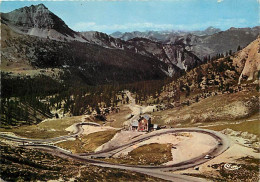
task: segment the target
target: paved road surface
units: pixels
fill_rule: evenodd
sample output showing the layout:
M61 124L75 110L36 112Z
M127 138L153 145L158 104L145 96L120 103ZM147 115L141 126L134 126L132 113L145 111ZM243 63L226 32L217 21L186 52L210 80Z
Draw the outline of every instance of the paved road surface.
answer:
M159 178L170 181L179 182L203 182L207 180L199 178L196 177L181 175L162 171L158 169L155 170L144 167L140 168L140 167L124 165L107 163L107 162L84 158L84 157L74 154L66 153L68 152L61 151L53 146L47 146L35 145L33 146L26 146L29 147L35 148L39 149L44 150L54 155L64 158L70 158L77 161L84 163L86 163L102 167L106 167L119 169L133 171L145 174Z
M69 158L83 162L88 163L99 166L106 167L128 170L137 172L149 175L163 179L171 181L184 182L188 181L195 182L200 182L206 180L189 176L174 174L165 171L174 171L193 167L206 162L211 159L205 159L205 155L209 155L213 158L219 155L229 148L230 144L226 136L218 132L213 131L204 129L194 128L186 128L164 129L156 131L137 137L128 143L112 148L94 153L76 154L72 154L68 151L55 146L49 144L54 142L66 140L70 138L74 138L83 133L82 125L89 125L100 126L99 124L90 122L84 122L74 125L77 129L76 132L70 135L58 137L47 139L31 139L14 136L12 136L5 134L0 134L0 138L13 141L24 143L29 143L22 147L34 148L44 150L57 156ZM114 164L106 162L93 159L94 158L106 157L110 157L123 150L138 143L142 142L151 138L152 137L172 133L177 133L180 132L195 132L207 134L211 136L217 140L220 145L216 145L213 149L209 150L207 154L203 154L195 158L172 165L158 166L139 166L119 164ZM130 92L126 92L126 93L130 100L130 107L132 108L134 116L130 119L130 123L139 116L142 111L142 107L135 104L135 100L131 97Z
M73 134L64 136L56 137L48 139L31 139L15 136L8 135L7 133L0 133L0 138L1 138L12 141L24 143L39 143L37 144L46 143L50 143L60 141L66 140L70 138L74 138L82 134L84 130L83 131L82 125L100 126L99 124L91 122L81 122L83 123L79 123L75 124L76 130Z
M4 139L13 141L31 143L22 147L36 148L46 150L51 153L58 156L63 157L68 157L78 161L85 162L104 167L109 167L113 168L129 170L138 172L156 177L167 180L180 182L185 181L202 181L202 179L182 175L178 175L170 173L164 171L174 171L193 167L208 161L209 159L205 159L205 154L199 156L195 158L177 164L164 166L140 166L117 164L113 164L106 162L96 160L91 158L106 157L110 157L119 152L130 146L134 145L140 142L147 140L152 137L170 133L187 132L195 132L207 134L215 138L222 145L217 145L206 154L214 157L213 158L219 155L229 148L229 141L226 136L218 132L213 131L204 129L194 128L186 128L164 129L160 130L149 133L141 136L134 139L128 143L123 145L94 153L78 154L72 154L67 151L52 145L48 145L48 143L55 141L63 140L68 138L75 137L83 132L82 125L96 125L92 123L79 123L76 125L77 129L76 133L71 135L42 140L31 139L21 138L13 136L8 136L1 134L0 137L4 138Z

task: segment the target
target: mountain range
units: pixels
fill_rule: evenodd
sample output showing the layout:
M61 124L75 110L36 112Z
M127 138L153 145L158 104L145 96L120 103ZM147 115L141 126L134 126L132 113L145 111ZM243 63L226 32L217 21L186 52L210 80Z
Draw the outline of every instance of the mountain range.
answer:
M260 31L260 27L257 26L252 28L231 28L225 31L221 31L221 30L213 27L209 27L203 31L154 31L138 32L138 31L122 33L120 32L115 32L111 34L111 36L127 41L136 37L141 38L146 38L154 41L161 42L167 44L177 44L181 43L185 44L187 50L191 51L197 56L202 59L207 55L214 56L217 54L224 54L225 52L230 50L235 51L237 50L238 46L243 47L247 46L251 42L256 39Z
M211 26L206 29L202 31L148 31L142 32L138 31L128 32L123 33L118 31L111 34L110 35L115 38L119 38L126 41L132 39L136 37L152 39L153 40L164 41L168 39L169 37L174 36L183 36L189 34L198 35L196 36L212 35L221 31L219 28L215 28Z
M204 62L204 57L213 56L224 53L231 50L235 51L238 46L244 47L257 38L260 31L260 27L248 28L231 28L225 32L210 26L204 31L181 32L159 31L136 32L124 33L116 32L110 35L100 32L93 31L81 32L77 32L69 28L64 21L53 13L43 4L39 4L14 10L8 13L1 13L2 31L2 58L4 65L18 65L19 59L21 64L31 66L35 69L40 68L50 68L54 67L64 70L68 70L87 82L93 84L94 82L103 83L114 81L136 81L146 79L159 79L167 77L178 77L186 71L196 67Z

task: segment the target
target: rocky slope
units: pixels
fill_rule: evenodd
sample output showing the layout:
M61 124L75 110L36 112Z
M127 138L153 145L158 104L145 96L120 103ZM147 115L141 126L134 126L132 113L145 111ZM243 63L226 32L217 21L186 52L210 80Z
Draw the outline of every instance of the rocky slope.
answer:
M128 82L141 80L160 79L165 78L166 74L161 70L165 70L168 67L165 63L161 62L154 58L138 54L128 51L116 49L109 49L96 45L77 41L67 42L57 41L39 37L19 34L15 33L6 25L2 24L2 50L1 54L2 58L2 62L1 67L4 67L11 72L18 68L27 70L26 74L29 74L31 69L35 70L44 69L43 73L49 68L56 68L62 70L70 75L78 78L88 84L94 84L116 82Z
M182 122L200 122L223 121L228 121L245 118L249 117L259 112L259 94L258 90L259 84L259 80L257 76L260 70L259 65L259 61L260 37L241 50L230 56L210 61L188 72L177 80L171 83L164 88L164 91L161 95L161 100L169 105L170 110L166 110L162 113L154 114L158 120L163 120L168 123L175 124Z
M181 45L165 44L154 41L144 38L136 38L126 41L120 39L114 38L106 34L100 32L96 32L90 31L92 32L81 32L81 35L85 37L87 41L104 47L129 51L134 53L146 56L160 60L168 65L168 69L163 70L167 75L173 77L179 76L181 72L186 71L199 65L203 62L191 52L187 50Z
M1 19L2 23L7 24L10 28L16 32L23 34L32 35L40 37L53 39L62 41L71 40L85 41L83 37L82 37L76 32L70 29L60 18L50 11L42 4L34 6L33 4L29 7L25 7L12 11L8 13L1 13Z
M186 44L194 54L201 58L206 55L215 56L213 55L220 54L224 54L232 49L232 53L233 52L237 51L238 46L242 47L242 48L246 46L251 42L257 38L260 33L260 27L255 27L253 28L231 28L225 31L219 32L215 34L208 36L198 36L190 35L184 38ZM173 39L168 41L169 42L175 42L177 41Z
M13 56L7 51L3 51L2 55L10 60L27 60L31 65L42 66L43 60L50 59L49 57L53 57L58 60L48 62L49 66L57 65L66 67L72 63L71 59L76 57L71 55L71 50L76 50L78 46L83 48L81 54L90 47L96 50L104 48L109 49L103 52L108 52L108 58L112 60L109 64L115 65L116 60L115 56L125 54L133 58L135 54L138 58L153 60L153 66L158 67L149 70L159 70L159 75L162 71L166 76L176 77L180 76L183 72L190 70L201 64L204 57L208 55L214 55L218 53L224 53L230 50L236 50L238 45L242 47L246 46L249 42L255 39L260 31L260 27L238 29L234 28L222 32L218 29L210 27L204 31L182 32L153 31L145 32L133 32L129 38L134 38L127 41L121 40L100 32L84 32L78 33L72 30L66 25L64 21L50 11L42 4L38 4L40 5L21 8L8 13L1 13L1 20L3 24L4 34L11 31L5 31L5 26L12 30L11 34L17 33L17 35L25 34L43 38L47 38L47 40L41 39L36 39L41 41L50 43L49 39L57 40L60 42L56 42L49 48L41 48L36 45L36 50L33 50L27 46L27 57L24 53L18 56L17 49L12 53L17 56ZM61 51L65 51L62 59L55 57L56 53ZM134 65L130 66L131 60L125 64L135 69ZM244 74L249 77L248 71L244 70ZM84 46L79 42L88 42ZM142 69L146 70L146 66L142 64ZM81 59L78 59L80 63L85 62ZM35 61L38 56L41 60ZM92 54L90 50L87 57ZM118 65L125 65L118 62ZM70 48L67 52L68 44ZM121 35L118 31L117 36ZM115 53L113 56L109 53ZM56 47L51 47L55 44ZM110 61L103 61L107 63ZM74 42L71 40L77 40ZM83 55L79 57L84 57Z
M260 26L251 28L231 28L225 31L221 31L218 29L210 27L204 31L178 32L161 31L161 32L156 31L138 32L139 31L132 32L128 32L123 34L118 32L111 34L113 36L120 39L125 40L129 40L135 38L146 38L151 40L156 41L162 42L168 44L185 44L185 49L191 51L202 60L205 55L215 56L217 54L224 54L228 51L232 50L233 52L237 51L238 46L243 47L247 46L251 42L256 39L260 32Z
M183 83L189 83L189 87L196 89L196 87L201 88L207 89L211 87L219 87L232 86L237 85L241 83L249 83L258 84L258 73L260 69L259 65L260 52L259 54L260 46L260 36L257 39L250 43L247 47L229 56L210 61L190 71L184 76L179 79L183 81Z
M135 38L128 41L126 41L139 48L140 49L136 51L143 51L147 52L151 55L155 56L158 59L168 64L173 70L174 71L178 70L178 69L187 71L201 64L202 62L199 58L189 51L184 48L184 47L180 45L166 44L155 42L148 39L140 38Z
M128 54L138 54L146 57L158 61L157 65L161 65L158 68L168 76L179 76L183 70L185 71L196 66L200 63L200 60L190 52L180 47L177 47L173 45L164 45L161 43L152 42L148 39L143 41L149 43L149 47L137 40L126 41L114 38L104 33L92 31L90 32L81 32L79 33L72 30L60 18L50 11L42 4L39 5L20 8L8 13L1 13L1 21L3 25L9 27L14 32L21 34L32 35L38 37L59 41L62 47L63 42L69 42L70 45L72 41L91 43L91 46L99 45L105 48L114 49L112 52L120 52L124 51ZM157 52L155 55L152 51ZM161 64L168 65L166 67ZM153 49L150 48L152 44Z
M257 38L257 39L247 46L247 47L240 51L234 57L233 64L235 64L239 67L240 67L242 71L239 78L239 83L240 83L244 81L253 81L258 80L259 73L258 73L260 69L260 37Z
M104 168L74 161L68 159L55 156L35 149L17 148L13 145L7 144L1 141L0 146L1 158L0 175L3 180L8 181L76 181L106 181L106 182L119 180L120 181L149 181L153 182L157 181L164 182L164 180L146 175L134 172L109 168Z
M80 32L81 35L89 42L93 44L95 44L99 45L103 47L109 48L126 49L124 48L131 49L131 47L127 47L126 43L120 39L117 39L110 36L104 33L95 31L88 31L84 32Z

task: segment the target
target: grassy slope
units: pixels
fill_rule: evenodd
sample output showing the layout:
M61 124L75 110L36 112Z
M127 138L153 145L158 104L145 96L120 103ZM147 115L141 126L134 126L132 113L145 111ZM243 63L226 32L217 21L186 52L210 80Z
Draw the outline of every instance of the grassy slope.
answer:
M128 119L125 118L130 115L132 112L129 108L128 106L122 106L121 108L120 106L120 111L117 113L113 113L108 115L107 117L107 121L108 121L106 125L118 128L122 127L124 122Z
M130 152L129 152L128 156L127 156L123 158L115 158L105 159L106 161L114 163L130 164L135 165L159 165L167 162L171 160L172 160L172 156L171 151L172 145L170 144L158 144L154 143L152 144L148 144L137 148Z
M237 131L247 132L253 134L260 136L260 120L257 120L253 121L248 121L242 122L238 124L237 123L233 123L229 124L230 123L224 124L213 126L208 126L202 128L204 128L212 130L219 131L223 130L227 128Z
M55 137L65 135L67 135L69 132L65 130L67 128L75 123L81 122L81 120L82 116L76 116L74 117L64 118L60 119L48 120L44 122L42 122L36 125L25 126L17 127L19 128L5 129L0 129L1 132L13 132L16 134L20 136L31 138L36 138L43 139Z
M243 115L234 117L233 115L228 113L235 103L239 101L244 102L248 102L254 96L259 96L259 92L258 94L256 90L251 92L241 92L230 94L226 94L214 96L204 99L200 101L189 106L185 106L180 108L175 108L167 110L151 113L154 117L154 123L167 124L164 122L168 119L170 121L169 125L175 125L180 123L187 124L193 122L206 122L215 121L213 122L224 120L230 120L240 119L237 117L242 117L243 119ZM253 103L252 110L249 110L250 115L255 114L255 107L257 107L257 103ZM249 116L244 116L245 118Z
M71 150L73 153L77 153L92 152L97 148L103 144L107 142L112 139L114 135L119 131L116 130L106 130L108 131L103 131L92 133L88 135L83 135L79 138L74 141L67 141L59 143L57 145L62 148Z
M42 181L53 180L57 181L60 179L63 181L68 181L71 179L81 182L92 181L105 181L109 182L118 181L133 181L137 182L142 181L163 181L163 180L134 172L130 171L99 167L87 164L85 164L61 158L42 152L35 150L30 149L14 148L2 143L1 144L1 159L0 172L1 178L7 181Z

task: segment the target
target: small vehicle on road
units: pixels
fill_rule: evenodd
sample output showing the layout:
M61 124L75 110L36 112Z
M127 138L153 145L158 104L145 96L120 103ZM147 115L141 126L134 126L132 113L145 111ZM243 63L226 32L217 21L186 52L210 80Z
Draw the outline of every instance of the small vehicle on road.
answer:
M203 158L208 159L212 158L212 156L208 155L207 155Z

